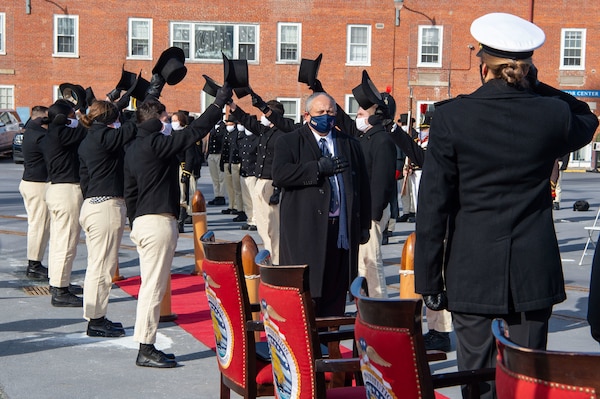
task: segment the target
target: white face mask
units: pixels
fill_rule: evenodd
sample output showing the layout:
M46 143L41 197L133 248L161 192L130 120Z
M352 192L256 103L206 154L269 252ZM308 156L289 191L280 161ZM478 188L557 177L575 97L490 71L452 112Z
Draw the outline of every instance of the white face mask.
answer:
M182 130L183 128L180 123L179 121L175 121L171 123L171 125L173 130Z
M74 119L68 118L68 124L67 122L66 126L72 128L76 128L78 126L79 122L77 119Z
M271 123L268 118L264 115L262 115L260 121L263 126L269 127L271 124Z
M362 132L366 132L366 131L370 126L368 122L367 121L368 118L356 118L355 122L356 124L357 129Z
M233 132L236 128L236 126L232 125L228 125L227 124L226 129L229 132Z
M245 127L243 125L239 124L237 126L237 130L241 132L245 131Z
M162 122L163 126L163 128L161 131L163 135L167 136L171 135L172 130L172 126L171 123Z

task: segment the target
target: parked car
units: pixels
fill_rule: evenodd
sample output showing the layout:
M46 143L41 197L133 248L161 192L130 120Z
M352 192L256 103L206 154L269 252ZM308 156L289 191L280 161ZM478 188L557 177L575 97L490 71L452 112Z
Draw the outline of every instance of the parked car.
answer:
M12 145L12 157L14 162L18 164L24 163L24 158L22 150L22 146L24 131L24 123L20 122L20 130L14 137Z
M20 118L18 114L15 110L0 109L0 154L8 153L12 152L13 146L13 140L16 134L21 131L21 122Z

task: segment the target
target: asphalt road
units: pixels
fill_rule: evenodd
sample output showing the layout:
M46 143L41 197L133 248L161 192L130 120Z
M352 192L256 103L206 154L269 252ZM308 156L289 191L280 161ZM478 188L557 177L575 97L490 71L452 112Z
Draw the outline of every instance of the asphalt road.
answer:
M135 300L116 287L112 289L108 317L123 322L128 336L116 339L91 339L85 335L86 323L83 319L81 309L51 307L49 296L26 294L25 288L37 285L25 277L26 259L26 215L18 187L23 167L5 158L0 160L0 399L71 398L217 398L219 389L217 364L212 351L173 323L161 323L156 347L176 354L181 366L174 369L160 370L135 367L137 345L131 338L135 316ZM600 205L600 174L569 172L563 178L562 210L555 211L555 225L562 256L568 299L555 307L550 326L549 350L599 351L598 344L592 340L586 320L588 289L593 246L580 267L579 262L588 235L584 228L592 224ZM383 247L386 273L390 296L398 296L398 274L402 244L415 225L411 223L398 223L389 245ZM233 216L220 214L221 207L208 207L208 228L214 230L218 239L238 240L248 233L260 244L258 233L239 230L240 223L232 222ZM193 238L191 226L186 224L186 232L180 235L176 256L172 266L173 273L189 273L194 269ZM134 246L126 230L120 253L120 273L126 277L139 275L139 264ZM86 263L86 250L82 234L73 271L73 283L83 283ZM205 194L206 201L212 199L212 188L207 168L203 168L198 188ZM455 370L455 352L449 352L447 360L432 364L433 372ZM588 212L573 212L572 207L575 200L585 199L591 204ZM460 397L457 389L452 388L441 391L452 398ZM353 305L349 303L348 310L353 310Z

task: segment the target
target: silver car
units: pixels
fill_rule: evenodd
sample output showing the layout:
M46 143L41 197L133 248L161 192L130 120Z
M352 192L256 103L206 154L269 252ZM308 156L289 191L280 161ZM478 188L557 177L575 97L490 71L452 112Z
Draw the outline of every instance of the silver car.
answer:
M12 151L13 141L15 135L20 132L21 128L20 124L21 120L18 114L15 110L0 109L0 154L6 153L10 153Z

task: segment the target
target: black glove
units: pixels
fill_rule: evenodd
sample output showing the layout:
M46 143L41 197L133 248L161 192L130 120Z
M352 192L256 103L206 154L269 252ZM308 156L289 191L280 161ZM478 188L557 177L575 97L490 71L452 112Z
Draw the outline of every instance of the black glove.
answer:
M440 293L432 295L423 295L423 300L427 308L437 311L447 309L448 303L446 292L442 291Z
M531 64L528 73L525 78L529 84L530 89L534 91L536 90L540 83L537 76L538 75L538 71L534 64Z
M153 74L149 85L146 91L146 95L149 96L154 97L155 99L159 98L162 90L166 82L162 75L158 73L154 73L156 74Z
M228 82L225 82L222 87L218 89L215 99L213 103L220 109L221 109L227 104L231 103L233 94L232 89Z
M131 96L129 95L123 95L116 103L117 109L120 111L128 107L128 104L129 106Z
M313 85L308 87L314 92L325 92L321 83L320 80L316 79Z
M360 239L360 244L364 244L368 242L370 238L370 233L368 229L363 229L361 230Z
M254 92L251 93L252 101L252 105L257 108L262 112L265 114L270 110L269 106L267 104L259 95Z
M106 95L109 101L113 102L119 98L121 94L121 90L117 88L114 89Z
M275 205L279 204L280 197L280 193L281 189L279 187L275 186L274 185L274 190L272 195L270 196L269 200L269 204L271 205Z
M349 165L347 161L342 157L324 157L324 156L319 159L318 164L318 170L320 175L325 176L331 176L335 174L343 172Z
M180 182L187 185L188 184L189 184L191 173L183 169L181 178Z

